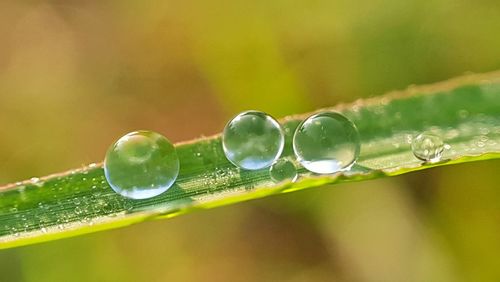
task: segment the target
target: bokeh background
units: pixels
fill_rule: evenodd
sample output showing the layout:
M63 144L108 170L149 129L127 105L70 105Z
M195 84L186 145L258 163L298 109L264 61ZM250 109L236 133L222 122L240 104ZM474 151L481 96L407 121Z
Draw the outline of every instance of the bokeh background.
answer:
M280 117L383 93L413 84L431 83L469 72L484 72L500 69L500 6L497 0L359 1L338 0L272 1L7 1L0 1L0 183L7 183L56 172L102 160L107 147L118 137L131 130L148 129L160 132L177 142L219 132L230 117L244 109L259 109ZM190 214L173 219L144 223L121 229L8 250L0 250L0 281L419 281L500 281L500 190L499 161L485 161L442 168L386 179L318 188Z

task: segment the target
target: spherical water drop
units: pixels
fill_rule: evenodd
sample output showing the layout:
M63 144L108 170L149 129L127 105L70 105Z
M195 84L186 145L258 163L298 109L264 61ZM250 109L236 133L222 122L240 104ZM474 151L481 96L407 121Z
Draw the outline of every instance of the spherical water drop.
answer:
M246 111L233 118L226 126L223 132L222 138L223 150L228 160L235 165L241 168L249 170L257 170L271 166L279 157L283 151L284 143L284 134L278 122L273 118L265 113L257 111Z
M440 137L432 134L426 133L422 133L412 140L412 150L414 155L419 159L428 162L432 163L440 161L445 147L445 145Z
M309 117L303 121L296 129L293 139L293 149L300 163L307 169L315 173L323 174L334 173L352 166L358 157L360 152L360 138L356 126L347 118L339 113L333 112L322 112Z
M277 161L271 166L269 170L269 174L272 180L275 182L289 181L294 182L297 180L298 176L297 170L295 165L294 165L292 161L285 159L280 159Z
M120 138L116 143L111 146L106 155L104 166L105 175L108 182L113 190L123 196L134 199L144 199L156 196L164 192L174 184L179 172L179 160L175 149L168 139L157 133L149 131L136 131L128 134Z

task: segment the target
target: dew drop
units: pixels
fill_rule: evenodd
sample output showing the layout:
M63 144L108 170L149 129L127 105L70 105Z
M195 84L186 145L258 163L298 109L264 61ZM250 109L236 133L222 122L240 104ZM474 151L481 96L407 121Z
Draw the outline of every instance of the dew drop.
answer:
M296 130L293 139L293 148L299 162L307 169L315 173L324 174L334 173L348 168L353 165L360 153L360 141L359 134L355 125L347 118L339 113L327 111L319 113L309 117L300 124Z
M463 109L458 111L458 116L463 119L467 118L469 116L469 112L467 110Z
M105 203L102 205L102 209L105 214L108 214L112 212L113 211L112 207L109 203Z
M81 203L81 199L77 197L76 197L72 199L72 201L75 205L79 205Z
M12 227L11 229L11 233L14 237L18 237L20 236L20 232L19 231L16 227Z
M65 225L62 219L57 219L56 221L57 227L58 229L63 230L65 229Z
M134 207L133 203L129 201L125 201L123 204L123 209L127 211L131 211Z
M114 191L123 196L134 199L144 199L156 196L164 192L172 186L178 176L179 170L179 160L175 148L169 140L157 133L150 131L136 131L125 135L119 139L116 143L111 146L106 155L104 165L105 175L109 184Z
M297 180L298 176L297 170L295 165L294 165L292 161L285 159L280 159L274 163L270 168L269 171L269 175L271 179L275 182L289 181L294 182Z
M223 150L228 160L235 165L241 168L249 170L257 170L271 166L279 157L283 151L284 143L284 134L278 122L273 118L265 113L257 111L246 111L236 116L228 123L224 129L222 137Z
M415 156L416 157L421 160L432 163L440 161L444 150L445 146L442 140L439 136L428 133L422 133L412 140L412 151Z
M77 206L76 208L75 206L74 213L78 215L83 213L81 212L83 212L81 208Z

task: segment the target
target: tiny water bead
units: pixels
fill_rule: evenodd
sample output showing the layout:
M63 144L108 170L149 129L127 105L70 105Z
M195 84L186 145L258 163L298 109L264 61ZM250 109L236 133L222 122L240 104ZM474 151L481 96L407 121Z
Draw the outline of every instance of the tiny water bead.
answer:
M104 163L104 170L106 179L113 190L122 196L134 199L144 199L156 196L164 192L174 184L179 172L179 160L175 148L170 141L163 136L155 132L149 131L136 131L127 134L114 143L109 149L106 155Z
M439 136L428 133L422 133L415 137L412 141L411 148L412 146L412 151L416 158L420 159L420 160L432 163L440 161L445 148L445 145L442 140Z
M289 181L294 182L297 180L298 176L297 169L293 162L289 160L285 159L279 159L270 167L269 171L269 175L271 179L275 182Z
M360 153L360 139L358 131L355 125L347 118L341 114L336 112L326 111L311 116L302 122L296 129L293 139L293 148L298 160L307 170L320 174L326 174L338 172L349 167L354 164Z
M271 166L281 155L285 143L284 134L278 122L268 114L257 111L247 111L236 115L225 127L222 136L222 143L224 152L228 160L235 165L246 170L257 170Z

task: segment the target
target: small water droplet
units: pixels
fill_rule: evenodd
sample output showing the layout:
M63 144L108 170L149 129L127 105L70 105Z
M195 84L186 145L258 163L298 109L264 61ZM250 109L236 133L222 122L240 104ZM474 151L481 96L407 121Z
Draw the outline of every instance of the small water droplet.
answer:
M124 210L128 211L132 210L134 206L132 202L130 201L125 201L123 204L123 206Z
M11 229L11 233L14 237L18 237L20 236L20 232L19 231L16 227L12 227Z
M81 220L82 223L85 223L89 225L93 225L92 219L88 216L84 216Z
M444 150L445 145L442 140L439 136L428 133L420 133L417 137L413 139L412 146L412 151L415 156L416 157L421 160L432 163L440 161Z
M112 212L113 211L112 207L109 203L105 203L102 205L102 209L105 214L108 214Z
M61 219L57 219L56 221L57 227L58 229L63 230L66 228L65 225L64 221Z
M175 148L169 140L157 133L150 131L136 131L128 134L120 138L116 143L111 146L106 155L104 166L105 175L109 184L114 191L123 196L134 199L144 199L156 196L164 192L174 184L179 172L179 160Z
M298 176L297 170L295 165L294 165L292 161L285 159L280 159L277 161L270 167L269 172L270 178L275 182L289 181L294 182L297 180Z
M228 160L235 165L241 168L249 170L257 170L271 166L282 153L284 146L284 133L276 120L267 114L259 111L246 111L236 116L225 126L222 137L223 150Z
M360 138L356 126L347 118L340 113L332 112L321 112L310 117L303 121L296 129L293 139L293 148L299 162L307 169L313 172L323 174L333 173L350 168L354 163L358 157L360 152Z
M80 207L75 207L74 211L76 215L82 214L83 211L82 210Z
M463 119L467 118L469 116L469 112L467 110L463 109L458 111L458 116Z

